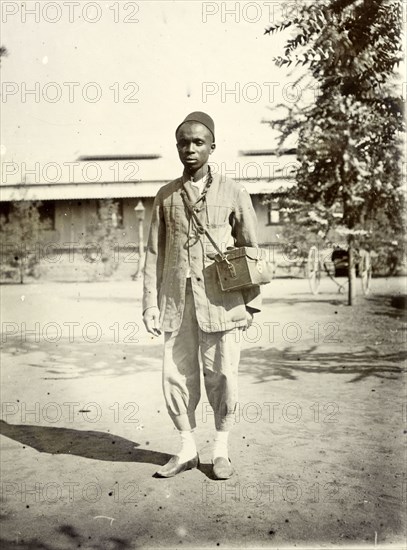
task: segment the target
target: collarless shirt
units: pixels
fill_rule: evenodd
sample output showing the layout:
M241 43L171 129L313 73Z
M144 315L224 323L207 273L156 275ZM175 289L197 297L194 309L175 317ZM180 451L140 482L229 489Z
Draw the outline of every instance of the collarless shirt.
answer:
M201 195L204 189L205 185L207 181L207 175L204 176L204 177L199 180L195 182L191 180L187 180L186 184L187 183L191 183L189 184L194 187L198 192L199 195Z

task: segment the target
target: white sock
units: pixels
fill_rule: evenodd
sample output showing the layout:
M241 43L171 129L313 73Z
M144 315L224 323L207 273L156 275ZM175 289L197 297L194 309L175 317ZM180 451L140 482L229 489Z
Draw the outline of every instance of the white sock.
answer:
M177 455L180 459L181 462L185 462L195 457L197 453L196 445L194 437L193 431L183 431L179 430L180 437L181 441L181 448Z
M229 431L217 431L216 436L214 442L212 457L214 459L218 457L223 457L228 459L228 443Z

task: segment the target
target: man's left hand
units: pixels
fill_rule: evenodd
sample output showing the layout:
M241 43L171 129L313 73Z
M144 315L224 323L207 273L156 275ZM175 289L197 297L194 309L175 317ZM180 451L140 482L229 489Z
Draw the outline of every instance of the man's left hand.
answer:
M252 325L254 316L252 312L250 310L246 309L246 331Z

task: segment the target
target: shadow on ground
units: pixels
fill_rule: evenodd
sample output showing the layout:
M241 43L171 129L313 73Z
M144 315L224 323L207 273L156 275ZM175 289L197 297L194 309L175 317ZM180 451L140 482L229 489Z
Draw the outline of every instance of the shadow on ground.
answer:
M171 455L151 450L138 448L139 444L121 437L102 432L77 430L69 428L62 428L42 426L9 424L0 419L0 434L23 444L31 447L40 452L52 454L68 454L96 460L119 462L136 462L163 465L168 461Z
M379 352L377 348L368 346L358 351L342 352L338 349L326 351L318 351L318 346L312 346L307 349L300 349L294 346L282 348L256 346L241 351L240 374L253 376L258 383L281 378L295 381L299 373L313 373L356 374L350 382L360 381L370 376L382 378L392 378L402 372L402 364L407 358L407 351L400 350L387 353ZM148 347L140 346L129 346L125 349L115 346L97 344L97 354L89 351L83 343L69 347L62 344L56 349L52 344L43 343L32 347L26 342L22 348L9 349L9 353L16 356L33 351L44 351L47 357L42 361L28 363L30 367L42 369L44 380L61 380L100 376L102 377L131 375L147 372L161 372L162 345Z
M291 294L292 297L280 296L263 298L263 304L268 305L279 304L289 306L298 306L298 304L323 304L337 306L347 306L348 297L346 292L337 292L335 299L331 294L323 296L319 295ZM407 296L399 295L400 296L380 295L378 294L370 296L364 298L375 305L376 311L372 314L377 315L387 315L394 318L407 317Z
M255 383L261 383L278 379L297 380L299 374L307 374L311 373L324 374L328 373L335 374L355 375L349 382L357 382L372 376L379 378L397 378L403 371L403 363L407 358L407 352L401 351L381 354L374 348L368 347L360 351L356 351L341 353L337 351L317 352L317 345L306 350L299 350L290 346L283 349L258 347L242 350L239 371L241 375L249 375L255 378Z
M328 296L324 298L311 295L300 294L293 298L285 297L267 297L262 300L263 305L275 305L277 304L291 306L298 306L298 304L313 304L317 303L337 306L346 305L347 303L347 296L343 294L337 293L338 298L334 299Z
M162 466L168 462L172 455L152 450L138 448L139 444L121 437L103 432L76 430L68 428L62 428L42 426L10 424L0 419L0 434L43 453L72 455L95 460L118 462L146 463ZM207 478L214 480L212 464L208 463L200 463L199 469Z
M89 536L80 535L75 528L66 524L64 524L58 527L57 531L60 535L64 535L70 543L64 548L85 548L89 550L100 550L100 541L91 541ZM15 548L21 550L55 550L55 546L42 542L37 538L26 540L8 540L4 538L0 538L0 548L6 550ZM131 548L136 548L133 542L122 538L112 537L103 537L103 548L109 548L109 550L127 550Z
M152 450L138 448L139 444L121 437L103 432L76 430L68 428L62 428L42 426L10 424L0 419L0 434L20 443L24 446L28 446L42 453L74 455L95 460L118 462L146 463L162 466L168 462L172 455ZM214 480L212 465L208 463L201 463L198 468L207 478ZM47 546L37 546L46 550Z
M375 295L368 298L369 302L373 303L375 308L374 315L384 315L389 317L403 320L407 319L407 295L397 295L393 296L385 295Z
M101 341L90 343L82 341L70 342L68 338L62 338L56 343L49 342L42 340L35 342L34 338L21 341L21 337L8 337L6 342L2 346L2 353L5 359L8 355L13 358L32 353L41 352L45 354L45 359L26 363L31 367L42 369L42 380L80 379L86 377L105 376L122 376L157 371L161 371L162 344L151 345L153 344L143 345L137 341L131 342L112 343Z

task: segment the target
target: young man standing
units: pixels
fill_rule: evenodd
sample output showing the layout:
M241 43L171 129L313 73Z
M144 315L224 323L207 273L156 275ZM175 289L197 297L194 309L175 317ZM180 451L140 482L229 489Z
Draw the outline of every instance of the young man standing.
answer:
M184 169L182 176L161 188L154 201L144 274L143 318L147 331L156 336L164 332L163 387L167 409L180 435L180 451L156 473L161 477L170 477L197 466L199 461L193 433L196 426L195 411L200 399L200 365L202 365L207 396L214 413L216 433L212 452L213 474L216 479L227 479L234 473L228 455L228 434L233 425L237 402L237 379L240 356L240 330L250 326L254 313L260 310L260 287L247 290L225 292L221 289L213 259L216 252L199 225L204 226L221 249L257 245L257 221L249 194L241 184L212 173L208 164L209 157L215 149L215 132L213 119L204 112L192 112L176 129L177 150ZM199 220L200 225L191 213L191 207Z

